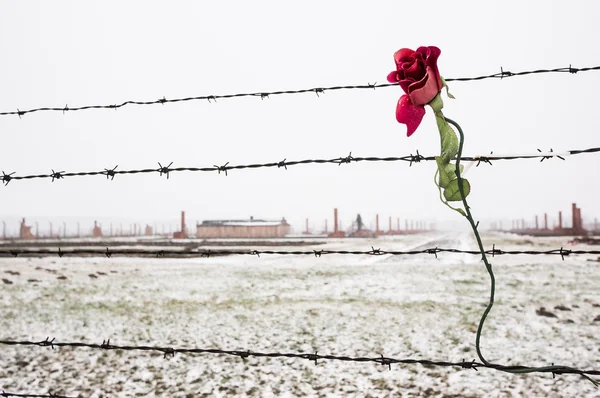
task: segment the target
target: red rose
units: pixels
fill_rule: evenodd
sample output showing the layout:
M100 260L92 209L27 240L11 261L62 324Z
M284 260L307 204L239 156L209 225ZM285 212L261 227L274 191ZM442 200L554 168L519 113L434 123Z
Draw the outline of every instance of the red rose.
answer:
M399 50L394 54L394 58L396 65L396 71L391 72L387 78L389 82L399 84L406 94L400 100L397 105L396 116L399 123L407 124L407 136L412 135L420 123L425 112L424 107L428 103L435 98L442 88L442 82L437 65L437 60L441 52L439 48L432 46L427 47L420 47L415 51L404 48Z

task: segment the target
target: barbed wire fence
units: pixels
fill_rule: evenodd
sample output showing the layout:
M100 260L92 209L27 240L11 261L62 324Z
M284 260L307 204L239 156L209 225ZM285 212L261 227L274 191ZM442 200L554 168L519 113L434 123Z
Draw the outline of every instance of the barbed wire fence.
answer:
M179 354L206 354L234 356L244 359L251 357L264 358L291 358L307 360L316 364L320 361L345 361L377 364L391 368L391 364L420 364L426 366L455 367L460 370L484 368L515 374L537 373L553 375L576 374L598 386L599 382L591 377L600 375L600 370L588 369L557 365L534 367L519 365L514 366L463 360L456 362L421 359L402 359L386 357L382 354L377 357L358 357L304 353L293 353L228 350L208 348L180 348L157 346L115 345L106 340L100 344L76 342L61 342L47 338L40 341L6 339L0 340L0 344L11 346L29 346L45 348L83 348L103 350L150 351L161 353L165 358ZM480 251L436 247L419 250L399 251L374 249L363 251L327 250L159 250L150 251L146 250L110 248L102 249L79 249L63 250L60 246L57 250L0 248L0 256L24 256L55 255L59 257L70 256L95 255L110 257L114 255L128 255L166 257L171 256L190 256L205 257L225 255L249 255L259 257L263 255L308 255L318 257L326 255L365 255L369 256L390 255L437 255L441 253L456 253L480 255ZM312 159L241 165L231 165L227 163L221 166L196 168L192 167L172 167L172 162L165 167L159 162L157 168L117 170L117 166L99 171L83 172L69 172L52 170L51 174L17 175L13 172L6 173L2 171L1 181L6 185L15 180L44 179L59 180L67 177L100 175L112 180L116 175L154 173L168 177L173 172L222 172L226 175L232 170L263 168L285 168L305 164L346 164L354 162L408 162L409 166L422 161L435 161L435 156L423 156L418 153L399 157L354 157L351 152L348 156L329 159ZM151 101L126 101L120 104L104 105L89 105L77 107L46 107L5 112L0 112L0 116L16 115L20 117L29 113L53 111L61 112L80 111L91 109L118 109L128 105L150 105L203 100L214 102L219 99L242 97L259 97L264 100L271 96L313 93L318 96L328 91L374 89L395 86L396 84L375 84L323 87L295 90L201 96L171 99L163 98ZM560 152L551 151L528 155L488 156L461 157L462 160L492 165L492 161L524 159L538 159L542 161L554 158L565 160L566 156L600 152L600 147ZM491 79L501 79L534 74L563 73L574 73L600 70L600 66L577 68L571 66L567 68L543 69L518 72L504 71L490 75L444 79L448 82L461 82ZM501 250L494 247L484 253L492 255L551 255L564 257L572 255L600 254L600 250L569 250L564 248L548 250ZM0 391L2 397L65 397L57 394L25 394Z
M464 360L455 362L420 359L402 359L386 357L382 354L377 357L356 357L333 355L322 355L317 352L313 353L260 352L247 350L227 350L207 348L184 348L153 346L119 345L111 344L110 339L104 340L101 344L80 342L60 342L48 337L43 341L13 340L0 340L0 344L15 346L28 346L58 348L64 347L75 348L87 348L101 350L113 350L155 352L161 353L165 359L169 357L174 357L176 353L181 354L202 354L225 355L237 357L244 359L251 357L264 358L287 358L307 360L317 365L319 360L368 363L373 363L386 366L391 370L391 364L418 364L426 366L449 367L478 370L478 368L485 368L508 373L542 373L555 375L570 374L579 375L589 380L596 385L599 383L589 376L600 376L600 370L587 370L564 366L557 366L553 365L542 367L535 367L516 365L484 364L474 360L468 361Z
M0 112L0 116L16 115L20 117L27 114L38 112L62 112L62 113L95 109L108 109L115 110L130 105L140 105L144 106L151 105L196 101L200 101L217 102L217 100L245 97L256 97L264 100L272 96L285 95L294 95L308 93L313 93L319 96L329 91L352 90L373 90L379 88L383 88L397 86L397 83L372 84L368 83L365 84L323 87L308 88L293 90L285 90L265 92L241 93L214 95L207 95L168 99L164 96L156 100L139 101L133 100L128 100L118 104L98 105L88 105L76 107L69 107L68 104L63 107L43 107L26 110L6 111ZM498 72L493 74L470 77L445 78L445 82L468 82L485 80L490 79L502 79L535 74L574 74L582 72L596 71L600 71L600 66L596 66L576 68L570 65L565 67L550 69L542 69L514 72L502 69Z
M93 256L98 256L110 258L114 255L132 256L165 257L211 257L235 255L246 255L259 257L263 255L302 256L313 256L318 257L332 255L384 256L382 255L401 256L420 255L424 254L433 255L437 258L438 253L446 253L480 255L481 251L450 248L443 248L435 247L418 250L400 251L375 249L359 251L339 250L255 250L251 249L237 250L214 250L210 249L202 250L197 249L161 250L119 249L106 247L106 249L77 249L65 250L60 248L54 250L25 248L27 249L0 249L0 257L37 256L58 256L59 258L73 256L77 257L86 255ZM573 255L600 255L600 250L572 250L563 248L547 250L505 250L497 249L494 244L492 250L484 251L493 257L503 255L541 255L560 256L563 261L565 257Z
M116 175L160 174L168 179L171 173L182 172L212 172L223 173L227 177L228 171L235 170L270 168L286 168L294 166L312 164L334 164L338 165L362 162L406 162L410 165L424 161L435 161L436 156L422 156L417 149L416 155L411 154L398 157L357 157L350 154L343 157L324 159L285 160L274 162L236 165L232 165L228 162L221 166L215 165L211 167L172 167L173 161L164 167L159 161L158 168L133 169L129 170L117 170L118 166L97 171L87 171L69 172L52 170L52 172L47 174L17 175L13 172L7 173L3 170L0 178L5 187L12 181L39 179L51 179L52 182L70 177L104 176L112 181ZM538 153L531 154L494 156L493 154L482 156L461 157L462 161L476 162L476 167L483 163L491 166L493 161L505 161L527 159L540 159L540 163L548 159L556 158L563 160L568 156L572 156L600 152L600 146L583 149L575 149L562 152L555 152L551 150L545 153L538 149Z

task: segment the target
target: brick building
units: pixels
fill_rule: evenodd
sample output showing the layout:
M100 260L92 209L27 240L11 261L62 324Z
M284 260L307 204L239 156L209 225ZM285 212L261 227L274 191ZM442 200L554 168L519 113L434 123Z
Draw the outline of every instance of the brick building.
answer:
M200 238L281 238L290 233L290 226L284 218L278 221L261 220L250 217L250 220L206 220L201 223L196 225L196 237Z

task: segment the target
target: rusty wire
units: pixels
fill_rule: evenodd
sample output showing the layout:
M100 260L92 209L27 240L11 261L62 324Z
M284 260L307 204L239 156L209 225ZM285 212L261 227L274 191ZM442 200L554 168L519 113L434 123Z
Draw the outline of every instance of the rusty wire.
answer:
M291 95L307 93L313 93L318 96L328 91L353 90L372 90L378 88L382 88L396 86L398 83L369 84L322 87L266 92L243 93L214 95L207 95L168 99L164 97L154 100L140 101L130 100L117 104L93 105L88 105L76 107L70 107L66 105L62 107L43 107L26 110L20 110L0 112L0 116L15 115L21 117L28 113L53 111L62 113L94 109L107 109L116 110L128 105L151 105L204 100L209 102L217 102L218 99L226 99L242 97L255 97L263 99L278 95ZM568 67L549 69L543 69L515 72L506 71L502 67L500 72L492 74L473 77L445 78L445 82L459 82L476 81L490 79L502 79L520 76L536 74L563 73L575 74L579 72L595 71L600 70L600 66L577 68L570 66Z
M78 342L58 342L48 337L44 340L36 341L0 340L0 344L15 346L29 346L58 348L62 347L77 348L86 348L104 350L140 351L149 352L157 352L162 354L164 358L173 357L176 353L183 354L202 354L225 355L237 357L244 359L249 357L268 358L286 358L301 359L313 362L317 365L319 360L325 360L349 362L373 363L388 367L391 371L391 364L420 364L424 366L453 367L461 369L472 369L476 371L481 367L503 372L528 374L526 373L540 373L551 374L552 376L566 374L578 374L598 386L598 382L590 376L600 376L600 370L587 370L564 366L557 366L553 365L542 367L535 367L516 365L484 364L474 360L468 361L464 360L455 362L420 359L401 359L386 357L382 354L375 357L357 357L333 355L324 355L316 353L300 353L262 352L246 350L225 350L213 348L178 348L161 346L135 345L119 345L111 344L110 340L104 340L101 344Z
M170 173L177 172L222 172L226 175L228 171L246 169L273 168L285 168L298 165L311 164L333 164L340 165L355 162L408 162L410 167L414 163L418 163L422 161L435 161L436 156L421 156L417 150L415 155L411 154L399 157L354 157L351 152L348 156L326 159L310 159L289 161L285 160L274 162L239 165L232 165L228 162L221 166L215 165L211 167L172 167L173 161L164 167L159 161L157 168L152 168L125 170L117 170L118 166L96 171L67 172L52 170L51 174L17 175L13 172L9 173L2 172L0 179L5 186L12 181L19 180L42 179L51 179L52 182L70 177L93 176L103 176L112 181L116 175L157 173L169 179ZM478 167L481 163L492 165L492 161L526 159L538 159L542 161L555 157L565 161L564 155L577 155L589 153L600 153L600 146L591 148L570 150L563 153L556 152L556 155L551 155L552 151L545 153L529 155L488 156L460 157L464 161L475 161Z
M149 250L112 248L98 249L75 249L65 250L60 247L56 250L28 248L24 249L18 249L10 248L10 243L0 245L0 257L15 257L22 256L26 257L47 256L69 257L92 256L104 256L109 258L114 255L155 257L159 258L172 257L211 257L233 255L246 255L259 257L265 255L312 256L319 257L327 255L350 255L375 256L386 255L399 256L428 254L433 255L437 258L438 253L451 253L481 255L480 250L467 250L452 248L442 248L436 247L417 250L400 251L375 249L359 251L339 250L257 250L253 249L235 250L214 250L208 249L204 250L187 248L183 248L179 250ZM484 252L492 256L505 255L549 255L560 256L563 261L565 257L573 255L600 255L600 250L572 250L563 248L547 250L500 250L494 244L492 249ZM2 247L9 246L9 248Z

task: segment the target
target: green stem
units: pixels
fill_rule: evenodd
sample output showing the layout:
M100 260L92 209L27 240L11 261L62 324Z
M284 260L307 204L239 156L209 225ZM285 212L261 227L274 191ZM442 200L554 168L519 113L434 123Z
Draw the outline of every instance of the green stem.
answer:
M482 363L504 372L516 374L525 374L537 372L555 372L559 374L568 373L578 374L591 382L596 386L600 385L597 381L586 375L583 371L570 367L558 365L539 367L513 367L490 363L483 357L480 347L480 340L484 323L494 304L495 290L495 277L491 265L488 261L479 233L477 229L477 225L474 221L464 193L463 184L463 180L460 173L460 162L464 141L464 134L460 126L452 120L444 117L446 121L456 127L460 136L459 146L456 158L456 172L459 190L466 213L466 216L471 226L477 241L482 258L490 277L491 285L490 298L489 303L483 313L478 326L476 337L476 348L477 354Z
M464 141L464 134L460 126L454 121L446 117L444 117L446 121L456 127L459 133L460 138L456 164L456 173L458 181L458 185L462 200L466 213L466 217L471 226L477 241L480 251L482 255L482 259L485 265L491 280L491 289L489 302L480 320L476 336L476 351L479 358L485 365L492 365L482 355L480 347L480 341L483 328L486 319L494 304L495 290L495 277L490 263L488 262L484 247L475 222L472 215L464 193L463 185L463 181L460 170L460 162Z

